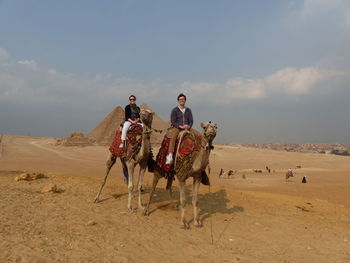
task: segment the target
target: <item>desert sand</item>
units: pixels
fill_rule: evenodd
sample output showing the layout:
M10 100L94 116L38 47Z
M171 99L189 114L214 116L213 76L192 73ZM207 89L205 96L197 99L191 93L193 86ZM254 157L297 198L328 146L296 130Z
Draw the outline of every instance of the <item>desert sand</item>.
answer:
M191 221L192 209L190 201L192 182L188 181L188 199L187 214L191 229L185 230L179 228L179 211L170 206L165 187L165 180L160 181L151 208L151 216L145 217L140 210L130 214L127 209L127 187L123 181L120 162L113 167L101 197L102 201L95 205L93 201L100 185L109 148L105 146L72 147L56 146L56 138L44 138L8 135L2 135L0 147L0 262L234 262L286 262L306 263L350 262L350 157L323 154L295 153L239 147L216 145L210 160L211 171L210 175L211 187L201 185L199 203L203 228L196 228ZM43 173L46 177L28 181L15 181L16 176L25 173ZM147 201L153 174L145 173L143 202ZM238 170L231 179L218 177L221 168L225 170ZM57 185L57 193L42 193L43 189L49 185ZM293 168L296 176L285 181L285 174L288 168ZM179 196L176 180L174 186L175 201ZM301 184L302 176L308 176L307 184ZM254 173L253 169L261 169L263 173ZM270 174L265 169L266 165L272 169ZM156 155L158 147L153 147Z

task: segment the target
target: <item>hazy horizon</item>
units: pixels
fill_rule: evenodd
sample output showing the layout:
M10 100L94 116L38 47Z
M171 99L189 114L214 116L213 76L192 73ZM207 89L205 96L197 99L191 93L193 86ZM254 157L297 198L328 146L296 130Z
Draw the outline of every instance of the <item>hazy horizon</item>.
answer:
M176 98L181 91L187 95L187 106L192 109L196 129L200 122L210 120L217 123L219 128L216 142L227 143L237 142L246 143L350 143L350 2L345 0L233 1L129 1L78 1L0 0L0 133L37 136L66 137L73 131L88 133L110 112L118 105L124 108L131 93L137 95L137 104L148 103L165 122L169 119L171 109L177 105Z

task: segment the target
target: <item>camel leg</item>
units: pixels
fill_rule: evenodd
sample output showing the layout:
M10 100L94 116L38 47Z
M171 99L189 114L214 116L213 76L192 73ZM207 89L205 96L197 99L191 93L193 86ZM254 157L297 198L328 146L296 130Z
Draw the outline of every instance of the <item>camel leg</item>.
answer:
M203 226L202 225L201 221L199 219L198 198L200 182L199 178L195 179L194 180L193 185L192 202L194 214L194 226L199 227Z
M168 193L170 201L170 204L175 208L173 209L177 209L178 208L176 202L174 203L173 197L172 194L172 188L173 178L170 176L168 176L167 181L166 189Z
M147 167L147 163L140 165L139 175L138 182L138 187L137 185L138 191L138 207L142 209L146 209L145 208L142 203L142 195L141 191L143 179L145 171Z
M129 211L132 212L133 212L132 205L131 206L132 198L133 186L133 182L134 168L135 168L133 163L132 163L127 164L128 168L128 206L127 206Z
M149 198L147 205L146 203L146 209L145 207L144 214L145 216L149 216L149 207L155 191L155 189L160 178L160 176L155 171L153 179L152 187Z
M179 181L180 193L180 197L181 213L181 217L180 222L181 228L186 229L190 228L185 220L185 210L186 202L185 185L185 181Z
M94 203L98 203L99 201L99 197L105 184L110 171L110 170L115 163L116 161L116 157L112 154L110 153L106 163L106 167L105 174L103 178L102 183L100 187L99 191L94 201Z

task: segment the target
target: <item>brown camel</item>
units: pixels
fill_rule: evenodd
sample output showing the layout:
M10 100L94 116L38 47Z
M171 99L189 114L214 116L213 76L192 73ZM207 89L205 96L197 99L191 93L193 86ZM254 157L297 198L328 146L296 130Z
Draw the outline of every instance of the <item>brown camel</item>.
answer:
M154 113L149 110L145 109L141 109L140 114L140 118L143 124L142 144L140 150L133 157L126 161L122 159L120 160L127 169L128 173L128 190L129 194L128 199L128 206L129 211L133 211L131 203L132 197L132 193L134 184L133 180L134 176L134 170L137 164L140 166L137 188L138 188L138 206L143 209L145 207L142 205L141 192L141 188L144 174L147 167L148 160L150 155L151 148L150 137L152 123ZM105 184L110 171L112 167L115 163L117 158L116 156L110 153L110 154L106 163L106 170L98 193L94 201L95 203L99 202L99 197Z
M194 211L194 225L198 227L203 226L199 219L198 202L198 197L199 187L202 179L202 175L209 163L209 157L212 148L213 150L212 142L216 135L217 131L217 124L207 122L205 123L200 123L203 130L203 135L201 139L201 144L200 151L196 155L192 157L192 168L187 172L185 176L180 175L179 171L181 167L177 167L175 162L175 175L179 181L180 193L181 217L181 227L185 229L189 227L187 222L185 220L185 208L186 204L185 185L186 179L193 176L193 190L192 203ZM162 177L159 173L155 172L154 175L152 188L150 194L149 200L144 211L144 215L149 215L149 206L151 202L158 180ZM170 196L171 198L171 189L172 179L168 178L167 187ZM185 133L188 131L182 131L179 136L181 136L181 133Z

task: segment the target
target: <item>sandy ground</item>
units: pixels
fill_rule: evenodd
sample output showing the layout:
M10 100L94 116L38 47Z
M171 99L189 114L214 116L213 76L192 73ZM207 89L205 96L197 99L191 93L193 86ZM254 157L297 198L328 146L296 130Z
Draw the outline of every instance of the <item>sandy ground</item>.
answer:
M0 262L287 262L307 263L334 262L350 263L350 158L339 156L281 152L240 147L216 146L211 155L211 187L201 186L199 201L203 228L194 228L192 221L192 207L188 198L187 216L191 229L185 230L179 228L179 211L170 206L164 187L165 179L159 183L151 208L151 216L145 217L139 209L134 214L127 211L127 188L123 181L119 162L114 166L98 204L92 203L100 185L108 152L106 147L70 147L54 146L56 139L3 135L0 146ZM45 173L46 178L29 181L14 181L15 177L23 171ZM219 168L237 170L233 178L225 179L218 177ZM152 175L147 173L145 177L143 201L147 201ZM57 184L60 193L41 193L42 188L50 184ZM284 177L286 170L298 166L303 167L296 170L296 176L287 182ZM178 199L178 187L174 182L174 197ZM305 174L309 180L307 184L302 184L301 179ZM188 182L188 197L191 196L191 182ZM256 174L252 169L262 169L264 173ZM264 171L266 165L272 169L271 174ZM136 199L132 202L136 207Z

